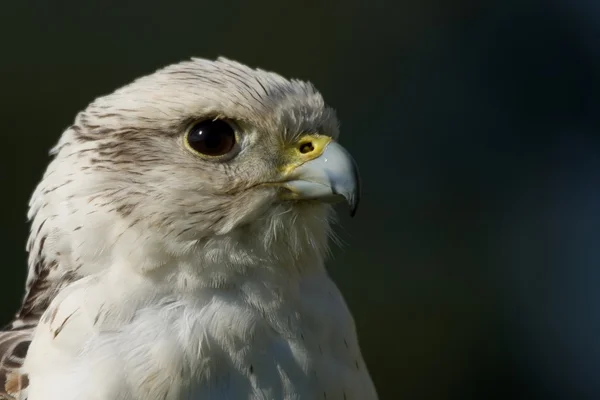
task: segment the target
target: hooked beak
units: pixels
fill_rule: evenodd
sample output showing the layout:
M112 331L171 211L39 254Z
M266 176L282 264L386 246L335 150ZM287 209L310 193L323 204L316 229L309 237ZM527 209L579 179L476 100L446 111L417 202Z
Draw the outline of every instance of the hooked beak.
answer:
M307 135L301 139L295 147L295 153L292 153L292 162L286 168L286 178L282 185L286 190L282 196L287 199L311 199L329 202L346 201L349 206L351 216L355 215L360 199L360 181L358 169L356 163L349 153L340 145L329 137L320 135Z

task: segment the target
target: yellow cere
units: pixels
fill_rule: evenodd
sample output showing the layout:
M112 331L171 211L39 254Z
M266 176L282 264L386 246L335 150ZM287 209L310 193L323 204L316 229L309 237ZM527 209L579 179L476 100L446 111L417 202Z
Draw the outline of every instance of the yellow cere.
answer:
M292 173L297 168L303 164L318 157L322 154L326 147L332 140L332 138L328 136L316 134L308 134L303 136L291 146L284 150L284 163L281 169L282 174L286 176Z

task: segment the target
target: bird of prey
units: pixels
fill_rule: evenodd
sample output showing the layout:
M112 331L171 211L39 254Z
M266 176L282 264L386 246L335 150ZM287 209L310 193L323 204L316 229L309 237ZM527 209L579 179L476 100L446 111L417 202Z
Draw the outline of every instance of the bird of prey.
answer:
M346 200L353 214L359 201L359 177L355 162L338 141L338 120L313 85L221 58L214 61L195 59L168 66L92 102L65 131L52 152L53 158L30 201L29 270L23 304L13 320L0 334L0 398L39 400L220 400L224 399L279 400L375 400L377 395L360 350L353 319L342 296L324 268L334 201Z

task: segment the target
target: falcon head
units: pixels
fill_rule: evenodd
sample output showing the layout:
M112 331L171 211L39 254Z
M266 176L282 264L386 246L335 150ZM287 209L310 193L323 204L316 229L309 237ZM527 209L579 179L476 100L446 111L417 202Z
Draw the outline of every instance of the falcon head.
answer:
M31 201L30 216L33 220L29 246L31 261L43 259L46 264L57 263L71 271L126 261L146 270L162 266L173 258L193 252L200 253L206 263L254 263L274 258L294 264L302 258L320 259L326 250L332 202L345 200L354 214L359 201L359 181L357 168L351 156L337 143L338 123L334 112L310 83L286 79L273 73L248 67L219 57L216 61L197 59L169 66L96 100L78 115L73 125L67 129L52 152L55 156Z

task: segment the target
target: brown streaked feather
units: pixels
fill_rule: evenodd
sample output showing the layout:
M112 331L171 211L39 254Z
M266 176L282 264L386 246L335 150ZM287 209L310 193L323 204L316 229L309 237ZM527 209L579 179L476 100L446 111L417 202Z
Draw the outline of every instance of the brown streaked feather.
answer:
M19 370L23 364L36 327L42 315L58 290L68 284L77 279L73 274L64 274L59 282L49 282L48 277L48 272L55 267L54 263L48 264L38 263L35 279L28 286L28 290L21 307L14 320L0 331L0 400L23 399L21 391L26 389L29 383L28 376Z
M20 309L13 321L3 328L0 332L0 400L14 400L21 397L21 391L28 387L28 376L21 373L20 369L24 362L34 331L42 314L48 306L52 296L49 292L50 286L47 278L50 267L41 262L36 265L35 270L36 274L35 278L28 286L27 292Z
M21 391L26 389L29 383L28 375L21 373L20 369L23 364L36 327L42 314L48 306L53 296L50 283L48 281L48 273L55 264L46 264L41 256L39 261L34 264L35 277L28 285L27 291L21 307L12 322L0 331L0 400L13 400L23 398Z
M13 400L18 397L21 391L27 388L28 384L28 377L19 371L23 363L30 345L35 325L22 325L15 330L9 330L0 332L0 399ZM10 326L6 328L10 329Z

